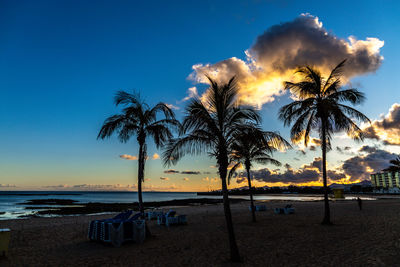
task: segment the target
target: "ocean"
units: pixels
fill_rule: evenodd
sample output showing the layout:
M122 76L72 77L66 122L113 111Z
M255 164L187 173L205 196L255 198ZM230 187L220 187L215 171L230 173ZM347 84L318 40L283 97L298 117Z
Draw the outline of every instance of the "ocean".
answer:
M0 220L8 219L25 218L20 216L22 216L34 214L37 210L28 210L24 208L27 206L22 203L32 199L70 199L78 201L78 203L98 202L103 203L124 203L137 202L137 192L88 192L66 191L0 191ZM221 198L221 196L206 196L202 195L198 196L195 192L143 192L143 198L144 202L151 201L165 201L177 199L204 198ZM255 195L254 200L274 200L309 201L323 200L322 196L317 195L313 196L308 196L293 194L284 194L280 195ZM241 198L248 199L248 196L230 196L230 198ZM346 199L351 199L355 197L346 197ZM366 200L373 200L369 198L363 198ZM50 207L57 207L53 205ZM43 207L44 205L39 205Z

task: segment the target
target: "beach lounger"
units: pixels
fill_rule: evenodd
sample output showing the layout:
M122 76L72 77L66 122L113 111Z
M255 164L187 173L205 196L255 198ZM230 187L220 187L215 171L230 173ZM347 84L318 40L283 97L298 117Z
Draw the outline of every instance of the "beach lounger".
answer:
M142 215L141 213L137 213L131 217L126 219L125 220L126 216L120 216L115 219L114 218L105 220L98 220L90 222L89 237L90 240L99 241L108 243L112 243L113 246L119 247L123 242L135 240L135 233L141 237L137 240L142 240L143 243L145 232L145 228L144 220L139 220ZM137 229L135 230L137 224L144 225L139 229L143 228L144 233L138 234L140 230ZM138 221L142 221L139 224Z
M283 208L275 208L274 211L275 214L284 214L284 212Z
M151 220L156 219L159 217L157 216L163 215L163 211L159 209L152 209L154 210L145 213L145 217L147 220Z
M133 230L133 241L136 243L143 243L145 239L146 235L146 221L144 220L136 220L132 222Z
M171 210L166 213L167 214L162 214L158 216L157 221L158 225L165 225L166 223L167 216L168 217L174 217L176 213L176 211L172 210Z
M166 226L168 227L172 225L182 225L187 224L187 219L186 215L177 215L179 216L170 217L166 217Z
M254 205L255 211L266 211L267 209L266 205ZM249 209L251 212L251 206L250 204Z
M120 223L105 223L105 227L109 227L110 237L109 237L111 244L115 247L119 247L124 242L129 241L133 241L137 243L142 243L145 239L145 220L139 219L142 214L138 213L127 220Z
M172 225L180 225L187 224L187 219L186 215L176 215L176 211L170 210L169 212L164 215L158 217L158 224L161 225L165 225L168 227Z
M274 211L275 214L286 214L286 215L290 214L294 214L295 209L294 209L291 204L287 205L283 208L275 208Z
M294 214L295 209L291 206L293 205L288 205L284 208L284 212L287 216L287 214Z
M133 212L132 210L128 210L130 211L123 212L117 215L112 218L100 220L94 220L89 223L88 236L89 240L101 240L101 236L104 236L104 230L101 226L101 222L122 221L126 220L130 217Z

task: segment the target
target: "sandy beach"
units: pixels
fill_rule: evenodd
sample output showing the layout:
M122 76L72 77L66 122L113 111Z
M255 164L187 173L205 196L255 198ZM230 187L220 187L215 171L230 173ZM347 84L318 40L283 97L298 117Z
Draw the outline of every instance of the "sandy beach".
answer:
M154 220L149 223L153 236L147 239L143 244L127 243L118 248L94 242L90 242L87 238L88 222L94 219L107 218L111 215L85 216L70 216L54 218L35 218L16 220L0 221L0 228L12 228L12 235L8 259L0 259L0 266L176 266L328 266L395 265L399 263L397 257L400 246L400 200L363 201L363 211L359 211L356 201L331 201L333 226L323 226L319 225L323 212L323 202L292 202L297 212L293 215L274 215L272 208L284 206L288 202L267 202L268 211L257 213L258 223L252 223L248 206L245 202L233 204L232 209L237 241L243 260L242 264L232 264L228 262L229 253L222 204L187 207L176 207L177 212L188 215L188 225L167 228L158 226Z

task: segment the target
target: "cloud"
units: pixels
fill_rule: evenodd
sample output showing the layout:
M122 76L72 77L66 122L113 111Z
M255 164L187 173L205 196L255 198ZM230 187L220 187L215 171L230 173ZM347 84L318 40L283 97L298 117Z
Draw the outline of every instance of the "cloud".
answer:
M285 164L285 168L284 172L279 172L279 169L272 170L268 168L264 168L259 170L252 171L253 178L259 182L273 183L296 184L301 184L313 182L321 182L322 178L322 158L317 156L311 163L301 166L298 170L294 170L289 164ZM328 180L331 182L342 179L346 178L345 174L340 170L328 170L327 172ZM239 183L245 181L245 174L244 172L237 175L238 180L236 181Z
M370 179L370 173L379 172L390 165L390 160L395 159L397 155L376 146L363 145L358 151L358 155L349 158L343 161L342 165L336 168L332 168L328 164L327 169L327 176L330 183L340 180L344 180L347 182L355 182ZM288 164L283 165L285 168L282 173L279 169L273 169L265 168L251 171L253 178L258 182L273 183L296 184L303 184L317 182L322 183L322 157L316 157L311 163L302 165L299 169L295 170ZM242 172L235 175L238 184L246 181L246 173ZM349 151L351 147L344 147L343 149L339 147L340 151Z
M206 181L206 182L210 181L209 177L204 177L206 178L202 178L202 181Z
M154 153L152 157L153 160L156 160L160 158L159 154L155 153Z
M46 188L68 188L72 187L67 184L58 184L60 185L55 185L43 186Z
M160 177L161 180L166 181L171 180L167 177Z
M184 188L183 187L179 185L171 184L172 185L165 186L147 185L144 187L145 191L180 191Z
M0 184L0 188L14 188L17 186L14 184Z
M295 152L299 155L303 155L301 156L306 155L306 152L303 150L298 150Z
M316 146L321 146L322 142L322 140L317 138L311 138L310 140L311 144L315 145Z
M371 125L367 127L363 130L366 138L380 140L386 145L400 145L400 104L395 102L391 107L386 115L379 120L374 120Z
M75 189L84 190L124 190L135 189L138 187L135 185L130 185L112 184L78 184L71 186Z
M167 169L169 170L165 170L164 173L169 174L174 174L179 173L179 171L172 169Z
M197 88L195 87L191 87L187 90L188 94L188 95L180 101L182 102L186 101L192 98L198 97L198 95Z
M296 171L292 169L288 169L282 173L276 173L268 168L264 168L256 171L252 171L253 178L258 182L277 183L301 183L316 182L320 180L320 174L318 170L310 169L301 169ZM242 174L238 177L244 177Z
M210 181L213 182L218 182L219 180L219 178L217 177L213 177L215 178L211 178Z
M225 82L236 74L240 98L243 102L260 108L263 104L274 101L275 97L283 94L282 85L283 81L292 80L295 68L299 66L310 65L317 67L325 75L343 59L347 59L347 64L345 68L345 80L361 75L376 71L381 65L383 58L380 54L380 49L385 43L377 38L368 38L364 40L357 40L354 36L350 36L346 39L339 38L323 27L318 17L307 14L303 14L292 21L275 25L266 30L263 34L259 35L252 47L245 51L246 60L234 57L212 64L197 64L192 66L193 71L187 78L198 83L208 83L205 73L218 81Z
M177 173L188 175L197 175L202 173L199 171L192 171L188 170L184 171L180 171L172 169L168 169L170 170L165 170L164 173L171 174L179 174Z
M180 108L172 104L166 104L167 107L171 109L177 110L181 109Z
M351 149L351 147L347 146L340 148L342 147L336 146L336 149L339 153L344 154L345 154L346 151L350 151Z
M179 173L189 175L197 175L202 173L199 171L182 171Z
M350 181L359 180L367 180L370 178L370 174L375 172L379 172L390 165L389 161L395 158L396 154L374 147L368 146L364 146L359 149L360 155L355 156L345 160L341 168L342 168L345 174L351 177Z
M125 154L118 156L123 159L130 160L136 160L138 159L137 156L127 155L129 154Z
M185 181L189 181L189 178L185 177L182 179Z

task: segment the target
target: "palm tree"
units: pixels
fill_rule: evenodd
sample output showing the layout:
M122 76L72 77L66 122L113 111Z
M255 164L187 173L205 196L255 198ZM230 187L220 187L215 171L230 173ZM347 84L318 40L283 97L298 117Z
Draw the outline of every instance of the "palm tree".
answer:
M240 166L244 166L246 170L251 204L252 218L253 222L256 222L255 209L254 205L250 171L253 162L261 164L266 164L270 163L280 167L281 163L271 157L272 153L278 149L285 149L290 147L289 143L277 133L264 131L256 127L244 127L236 134L232 144L230 158L233 164L234 164L229 173L229 180Z
M234 77L224 84L218 83L207 76L210 86L204 98L193 98L186 108L186 114L183 120L181 136L168 144L163 154L163 158L165 165L175 164L186 154L199 154L208 151L208 155L215 158L217 162L218 171L222 184L223 201L224 211L229 238L231 260L236 262L240 260L240 256L236 242L232 220L227 187L227 176L229 161L228 157L230 153L229 149L234 140L234 137L239 127L250 122L257 123L261 120L258 112L251 108L241 106L238 100L238 91Z
M326 161L326 153L331 147L330 142L333 133L344 131L355 140L363 140L363 134L361 130L353 119L363 122L370 122L368 118L362 113L351 107L341 103L348 102L353 105L362 103L365 98L363 93L354 88L347 89L343 89L340 79L346 59L337 65L331 72L326 80L317 69L308 66L299 68L296 72L301 75L302 81L294 83L290 82L285 82L285 89L289 90L299 99L291 103L282 107L279 112L279 117L287 127L293 122L291 130L291 137L292 141L297 142L304 139L304 145L307 146L310 138L310 134L312 130L316 131L322 141L322 161L325 211L322 224L331 224L328 195Z
M159 103L151 108L147 104L143 102L138 94L131 94L120 90L116 95L114 100L116 106L123 106L122 113L110 117L106 119L97 137L103 139L109 137L116 132L121 142L127 142L132 136L136 135L139 146L138 163L138 200L140 213L144 212L142 196L142 182L144 182L144 170L147 157L147 148L146 141L150 136L158 148L173 137L170 129L179 127L179 122L175 118L174 112L164 103ZM157 115L160 111L164 115L163 119L157 120Z
M382 170L384 171L395 172L399 172L400 170L400 156L396 156L398 157L392 160L390 160L391 165L387 168Z

